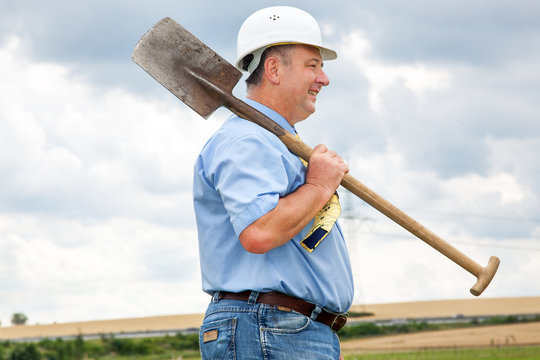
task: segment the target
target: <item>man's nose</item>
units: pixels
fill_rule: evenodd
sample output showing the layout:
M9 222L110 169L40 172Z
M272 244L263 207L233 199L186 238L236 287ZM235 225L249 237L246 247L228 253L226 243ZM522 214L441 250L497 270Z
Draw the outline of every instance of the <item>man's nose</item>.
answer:
M328 77L325 72L321 69L317 79L317 82L325 86L329 85L330 81Z

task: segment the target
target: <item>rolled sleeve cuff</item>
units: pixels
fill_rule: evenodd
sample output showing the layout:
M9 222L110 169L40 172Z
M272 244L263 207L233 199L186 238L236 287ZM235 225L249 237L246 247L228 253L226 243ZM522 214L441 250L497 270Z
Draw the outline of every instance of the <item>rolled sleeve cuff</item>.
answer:
M279 200L279 194L276 193L272 194L268 194L262 195L258 197L253 201L239 214L231 218L232 225L237 235L239 236L241 232L259 218L265 215L276 207Z

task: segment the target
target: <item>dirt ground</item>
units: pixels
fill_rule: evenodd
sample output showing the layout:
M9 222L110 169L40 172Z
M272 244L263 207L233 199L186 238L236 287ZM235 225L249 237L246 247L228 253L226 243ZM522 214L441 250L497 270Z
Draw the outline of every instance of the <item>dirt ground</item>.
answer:
M409 334L343 342L342 346L344 353L348 352L445 347L475 347L479 346L540 344L540 322L494 326L457 330L449 330L416 334ZM462 315L466 316L534 314L540 314L540 297L524 297L522 298L477 298L462 300L448 300L366 305L355 306L351 311L364 312L373 312L373 316L359 318L363 320L398 319L408 319ZM91 321L56 324L32 325L0 327L0 340L27 338L50 337L84 334L101 334L165 330L175 330L200 327L203 314L191 314L125 319Z
M360 318L366 320L393 319L406 318L447 317L458 315L473 316L507 315L528 314L540 314L540 297L493 298L471 298L467 299L409 302L353 306L350 311L363 312L369 312L375 314L372 316Z
M476 347L507 346L540 345L540 322L529 323L478 327L467 329L458 329L389 336L357 340L346 341L341 344L343 353L352 353L391 350L410 350L434 348L465 348Z
M367 352L381 350L406 350L432 348L474 347L516 345L540 345L540 322L530 323L491 326L430 332L424 332L416 334L406 334L342 342L343 353ZM361 312L373 312L373 316L360 318L364 320L418 318L464 316L476 316L534 314L540 314L540 297L525 297L521 298L476 298L461 300L449 300L356 306L351 310Z
M202 322L203 314L190 314L188 315L181 315L161 316L138 318L105 320L78 322L55 324L13 326L0 328L0 340L27 338L48 337L52 338L61 336L78 335L78 334L87 335L134 332L169 330L176 330L194 328L198 328Z

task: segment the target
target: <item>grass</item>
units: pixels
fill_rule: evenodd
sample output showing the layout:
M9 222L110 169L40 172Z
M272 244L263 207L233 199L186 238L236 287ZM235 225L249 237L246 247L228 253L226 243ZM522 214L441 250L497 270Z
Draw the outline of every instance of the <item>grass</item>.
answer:
M477 348L465 348L430 350L380 352L374 353L345 355L345 360L491 360L495 359L506 360L531 360L536 359L540 360L540 346L521 347L509 347ZM157 355L135 356L121 356L117 355L100 357L99 360L174 360L178 359L187 360L201 360L198 351L192 352L174 352Z
M380 352L376 353L360 354L345 355L345 360L470 360L468 359L480 360L484 359L487 360L497 359L514 360L525 360L540 359L540 346L524 346L516 347L513 346L509 347L477 348L470 349L466 348L431 350L424 350L401 352L392 352L384 353Z
M540 360L540 346L494 346L485 348L464 348L442 349L427 349L411 351L380 351L367 353L351 354L345 354L345 360L488 360L497 359L520 360L531 360L536 359ZM45 356L38 357L27 354L23 357L11 357L4 351L0 351L0 359L31 359L54 360L58 359L115 360L200 360L200 355L198 350L187 350L161 349L160 351L143 354L129 354L123 355L113 352L106 354L92 355L86 354L78 356L70 355L66 352L62 352L57 354L49 353ZM37 348L35 344L28 343L16 345L18 347Z
M127 355L129 356L112 355L102 356L98 358L89 357L85 359L89 360L95 359L98 360L149 360L200 360L201 358L200 353L197 351L184 351L180 352L171 352L159 354L139 355Z
M29 360L79 360L83 359L112 360L189 360L200 359L198 339L198 333L185 335L180 333L176 335L152 338L117 338L112 334L108 335L102 334L99 339L85 341L80 334L75 340L49 339L44 339L38 342L15 343L8 341L0 341L0 360L24 359ZM345 356L345 360L369 359L376 360L414 360L433 359L437 360L498 359L523 360L536 359L540 360L540 346L499 346L494 345L486 348L457 348L441 350L428 349L413 351L384 351L360 354L349 354ZM364 323L352 324L344 328L339 334L341 340L352 339L455 328L536 321L540 320L537 315L536 317L523 319L515 317L493 317L481 322L477 321L451 324L430 324L422 322L418 323L414 322L397 325L376 325L372 323Z

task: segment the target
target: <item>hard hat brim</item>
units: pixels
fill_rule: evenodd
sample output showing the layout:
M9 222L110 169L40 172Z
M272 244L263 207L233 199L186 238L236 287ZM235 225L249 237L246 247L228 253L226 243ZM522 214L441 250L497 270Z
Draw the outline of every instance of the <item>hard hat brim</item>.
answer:
M305 45L313 46L319 50L321 57L323 61L334 60L337 58L337 54L334 50L318 45L306 43L294 42L280 42L280 43L268 45L262 48L252 50L247 52L240 57L238 59L235 64L235 67L241 71L247 72L251 73L258 65L260 61L260 57L263 51L257 51L259 50L268 48L274 46L290 44ZM243 59L250 54L256 55L255 56L248 67L252 71L249 71L245 68L242 67L243 63Z

